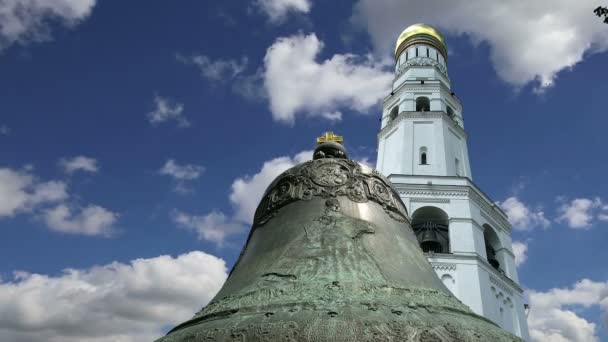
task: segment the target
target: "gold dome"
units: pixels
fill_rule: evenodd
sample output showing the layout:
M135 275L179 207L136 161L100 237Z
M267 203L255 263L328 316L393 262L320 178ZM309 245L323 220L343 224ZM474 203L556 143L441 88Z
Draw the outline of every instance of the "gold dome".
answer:
M447 46L444 38L436 29L428 25L419 23L410 26L403 30L397 41L395 49L395 57L397 58L401 52L405 50L409 46L417 42L423 42L435 46L447 59ZM422 38L420 39L414 39L416 38Z

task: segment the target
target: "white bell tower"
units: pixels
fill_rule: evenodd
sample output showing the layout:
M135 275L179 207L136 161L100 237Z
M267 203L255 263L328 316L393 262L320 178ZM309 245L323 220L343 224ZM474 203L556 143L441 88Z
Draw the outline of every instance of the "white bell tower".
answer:
M392 91L384 100L381 129L378 138L377 169L392 181L411 215L413 228L428 259L443 282L458 298L475 312L491 320L506 330L529 341L522 289L519 284L512 248L511 227L504 212L473 183L467 147L467 134L464 129L461 103L452 91L447 69L447 46L441 34L429 25L417 24L405 29L398 38L395 51L396 65Z

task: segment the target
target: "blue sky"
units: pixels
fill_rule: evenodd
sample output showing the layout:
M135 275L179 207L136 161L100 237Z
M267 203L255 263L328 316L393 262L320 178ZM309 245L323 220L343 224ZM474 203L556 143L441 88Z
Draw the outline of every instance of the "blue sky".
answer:
M129 1L61 0L45 4L21 0L0 3L0 227L0 334L17 341L107 341L109 327L80 328L83 321L118 319L112 340L143 341L157 337L169 327L187 318L208 301L221 285L241 249L252 213L265 186L281 171L307 158L317 136L330 129L344 136L351 157L374 164L381 105L392 76L391 45L402 29L418 21L435 25L445 34L449 48L448 70L455 93L462 100L474 181L510 215L520 263L518 270L522 285L528 289L533 310L529 319L535 341L607 341L608 261L608 208L606 114L608 29L591 11L598 5L563 0L538 3L462 1L446 14L443 2L375 1L254 0L225 2L201 1ZM80 306L95 306L100 311L92 314ZM485 13L474 18L465 13ZM67 320L68 312L79 319Z

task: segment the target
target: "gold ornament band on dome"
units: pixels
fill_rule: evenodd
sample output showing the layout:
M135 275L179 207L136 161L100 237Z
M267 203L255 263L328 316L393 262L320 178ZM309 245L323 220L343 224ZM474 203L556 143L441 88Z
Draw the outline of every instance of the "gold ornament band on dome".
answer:
M332 132L327 132L322 136L317 138L317 144L320 144L331 141L336 142L343 145L343 137L338 135L336 135Z
M402 42L397 49L395 55L396 61L402 53L408 48L413 45L418 44L424 44L432 46L436 48L443 56L446 61L448 59L446 46L439 42L435 37L421 34L421 35L414 36Z

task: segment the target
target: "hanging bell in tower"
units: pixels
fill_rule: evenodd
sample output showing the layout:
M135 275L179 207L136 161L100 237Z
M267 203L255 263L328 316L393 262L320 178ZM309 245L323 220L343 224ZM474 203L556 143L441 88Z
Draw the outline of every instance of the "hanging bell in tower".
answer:
M339 137L329 133L320 138L312 160L293 167L277 177L267 189L257 209L248 239L226 282L211 302L191 319L174 328L157 342L263 342L372 342L380 341L403 342L430 342L467 341L488 342L522 341L488 320L475 314L451 294L438 277L420 249L404 205L388 180L377 171L349 159Z
M497 269L501 268L500 267L500 264L495 255L496 254L494 249L490 246L489 245L487 241L486 243L486 252L488 263L493 267Z
M423 232L420 241L420 246L425 253L431 252L436 253L442 253L442 246L438 238L435 224L431 222L427 222L427 227Z

